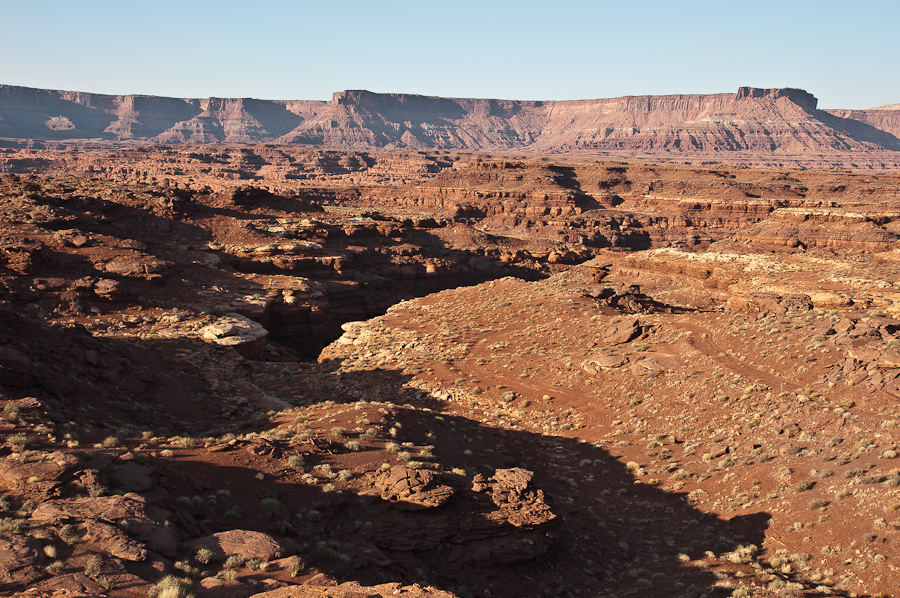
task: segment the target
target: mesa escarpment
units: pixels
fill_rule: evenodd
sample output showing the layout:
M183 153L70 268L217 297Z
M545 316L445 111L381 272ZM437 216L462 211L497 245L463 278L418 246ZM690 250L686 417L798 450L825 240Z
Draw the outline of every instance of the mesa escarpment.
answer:
M185 147L11 149L0 156L0 593L103 596L185 595L259 597L356 596L678 596L889 596L897 586L900 417L900 286L898 253L900 176L881 174L651 164L573 157L353 150L254 145L193 145Z
M826 110L828 113L841 118L854 120L862 122L889 133L896 137L900 137L900 105L895 104L862 110Z
M740 243L758 250L799 251L813 247L846 250L882 251L890 248L896 237L900 195L900 178L892 174L875 175L783 170L757 171L731 167L703 168L569 158L564 161L513 155L498 156L445 152L374 152L262 146L191 146L184 148L144 148L128 150L9 150L0 155L0 172L26 172L51 175L74 174L121 182L135 180L196 194L227 193L237 184L260 186L317 204L395 210L399 220L435 217L470 227L466 247L481 253L497 239L497 257L518 260L527 252L538 261L569 254L585 259L596 248L641 249L674 246L702 249L714 243ZM457 229L438 226L439 236ZM451 242L454 248L465 242L461 237Z
M336 92L330 102L257 100L245 98L180 99L145 96L118 96L24 88L0 85L0 138L49 142L76 141L83 143L266 143L310 145L349 149L433 150L550 153L561 152L699 162L707 160L762 166L795 164L816 167L895 169L900 162L895 110L818 111L816 98L804 90L743 88L732 94L643 96L567 101L527 101L430 97L410 94L379 94L366 91Z

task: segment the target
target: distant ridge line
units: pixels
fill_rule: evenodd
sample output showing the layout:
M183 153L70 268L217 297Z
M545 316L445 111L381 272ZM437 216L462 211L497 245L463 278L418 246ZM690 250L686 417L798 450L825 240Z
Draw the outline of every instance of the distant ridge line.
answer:
M331 101L303 100L261 100L250 98L174 98L145 95L112 95L0 85L0 138L30 141L159 144L259 143L298 144L347 149L561 152L635 152L651 156L715 156L746 152L764 155L824 155L848 152L861 155L900 151L900 103L863 110L818 110L816 97L802 89L741 87L734 93L625 96L619 98L557 101L528 101L442 97L348 89L333 94Z

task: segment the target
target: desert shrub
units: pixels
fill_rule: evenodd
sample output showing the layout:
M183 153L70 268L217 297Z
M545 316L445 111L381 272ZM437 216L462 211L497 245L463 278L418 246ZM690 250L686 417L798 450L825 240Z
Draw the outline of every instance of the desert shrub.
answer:
M194 557L199 563L204 564L209 564L214 561L215 557L213 551L208 548L203 547L198 549L195 553Z
M109 436L104 438L102 442L102 446L106 448L113 448L119 446L119 438L115 436Z
M16 513L21 517L29 517L33 513L37 506L34 501L28 500L23 503L21 507Z
M286 461L288 466L295 469L303 469L305 466L305 461L301 455L294 454L289 456Z
M256 558L252 558L247 560L245 564L247 568L253 571L259 570L262 562L261 559Z
M269 497L262 499L261 504L263 511L269 514L282 514L288 510L282 505L278 499Z
M174 575L167 575L148 591L149 598L193 598L194 594L192 584L189 579L178 577Z
M225 517L230 520L238 520L242 519L243 515L242 511L239 506L235 506L224 513Z
M759 548L755 545L740 545L736 550L725 555L728 560L734 563L749 563Z
M21 534L24 520L6 517L0 520L0 532L16 534Z
M804 480L795 485L794 490L798 493L806 491L810 489L815 486L815 481L811 480Z
M101 574L102 568L102 562L101 558L97 555L92 555L88 560L85 565L84 570L85 575L91 578L97 578Z
M193 566L187 561L176 561L173 566L187 575L193 577L198 577L200 573L199 569Z
M245 564L245 560L242 556L238 555L230 555L226 560L224 564L224 569L237 569L241 568Z
M336 563L344 561L347 558L337 550L339 546L335 541L321 541L316 544L314 555L318 560L332 563Z
M76 543L80 540L80 536L77 533L75 526L71 524L65 524L58 530L58 537L67 544L71 545Z
M322 464L315 466L315 470L321 473L329 478L333 478L336 477L336 473L332 469L331 465L326 463L327 464Z

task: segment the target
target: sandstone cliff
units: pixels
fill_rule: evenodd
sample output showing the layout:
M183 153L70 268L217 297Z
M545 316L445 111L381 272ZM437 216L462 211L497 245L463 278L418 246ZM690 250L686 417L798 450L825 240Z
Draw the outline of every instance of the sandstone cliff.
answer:
M880 130L891 134L896 137L900 137L900 104L894 104L863 110L827 110L828 113L841 118L861 122Z
M82 140L171 144L188 143L265 143L302 144L355 149L388 149L556 152L619 152L655 156L715 156L741 152L772 156L851 154L865 156L900 150L900 110L889 108L862 111L818 110L816 98L804 90L740 88L735 94L635 96L608 99L548 102L431 97L407 94L379 94L366 91L336 92L331 101L275 101L240 98L177 99L146 96L118 96L0 86L0 138L59 141Z

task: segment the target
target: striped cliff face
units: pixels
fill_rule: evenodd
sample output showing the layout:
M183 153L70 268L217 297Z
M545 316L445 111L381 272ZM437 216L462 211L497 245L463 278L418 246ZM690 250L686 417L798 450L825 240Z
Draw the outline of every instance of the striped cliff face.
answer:
M565 152L635 152L649 156L722 156L740 152L769 156L813 155L851 153L861 156L900 148L900 118L890 106L875 111L818 111L816 98L804 90L741 88L733 94L642 96L570 101L527 101L432 97L410 94L381 94L364 91L336 92L331 101L261 100L246 98L183 99L146 96L121 96L0 86L0 137L16 139L118 141L173 144L188 143L268 143L313 145L339 148L486 151Z

